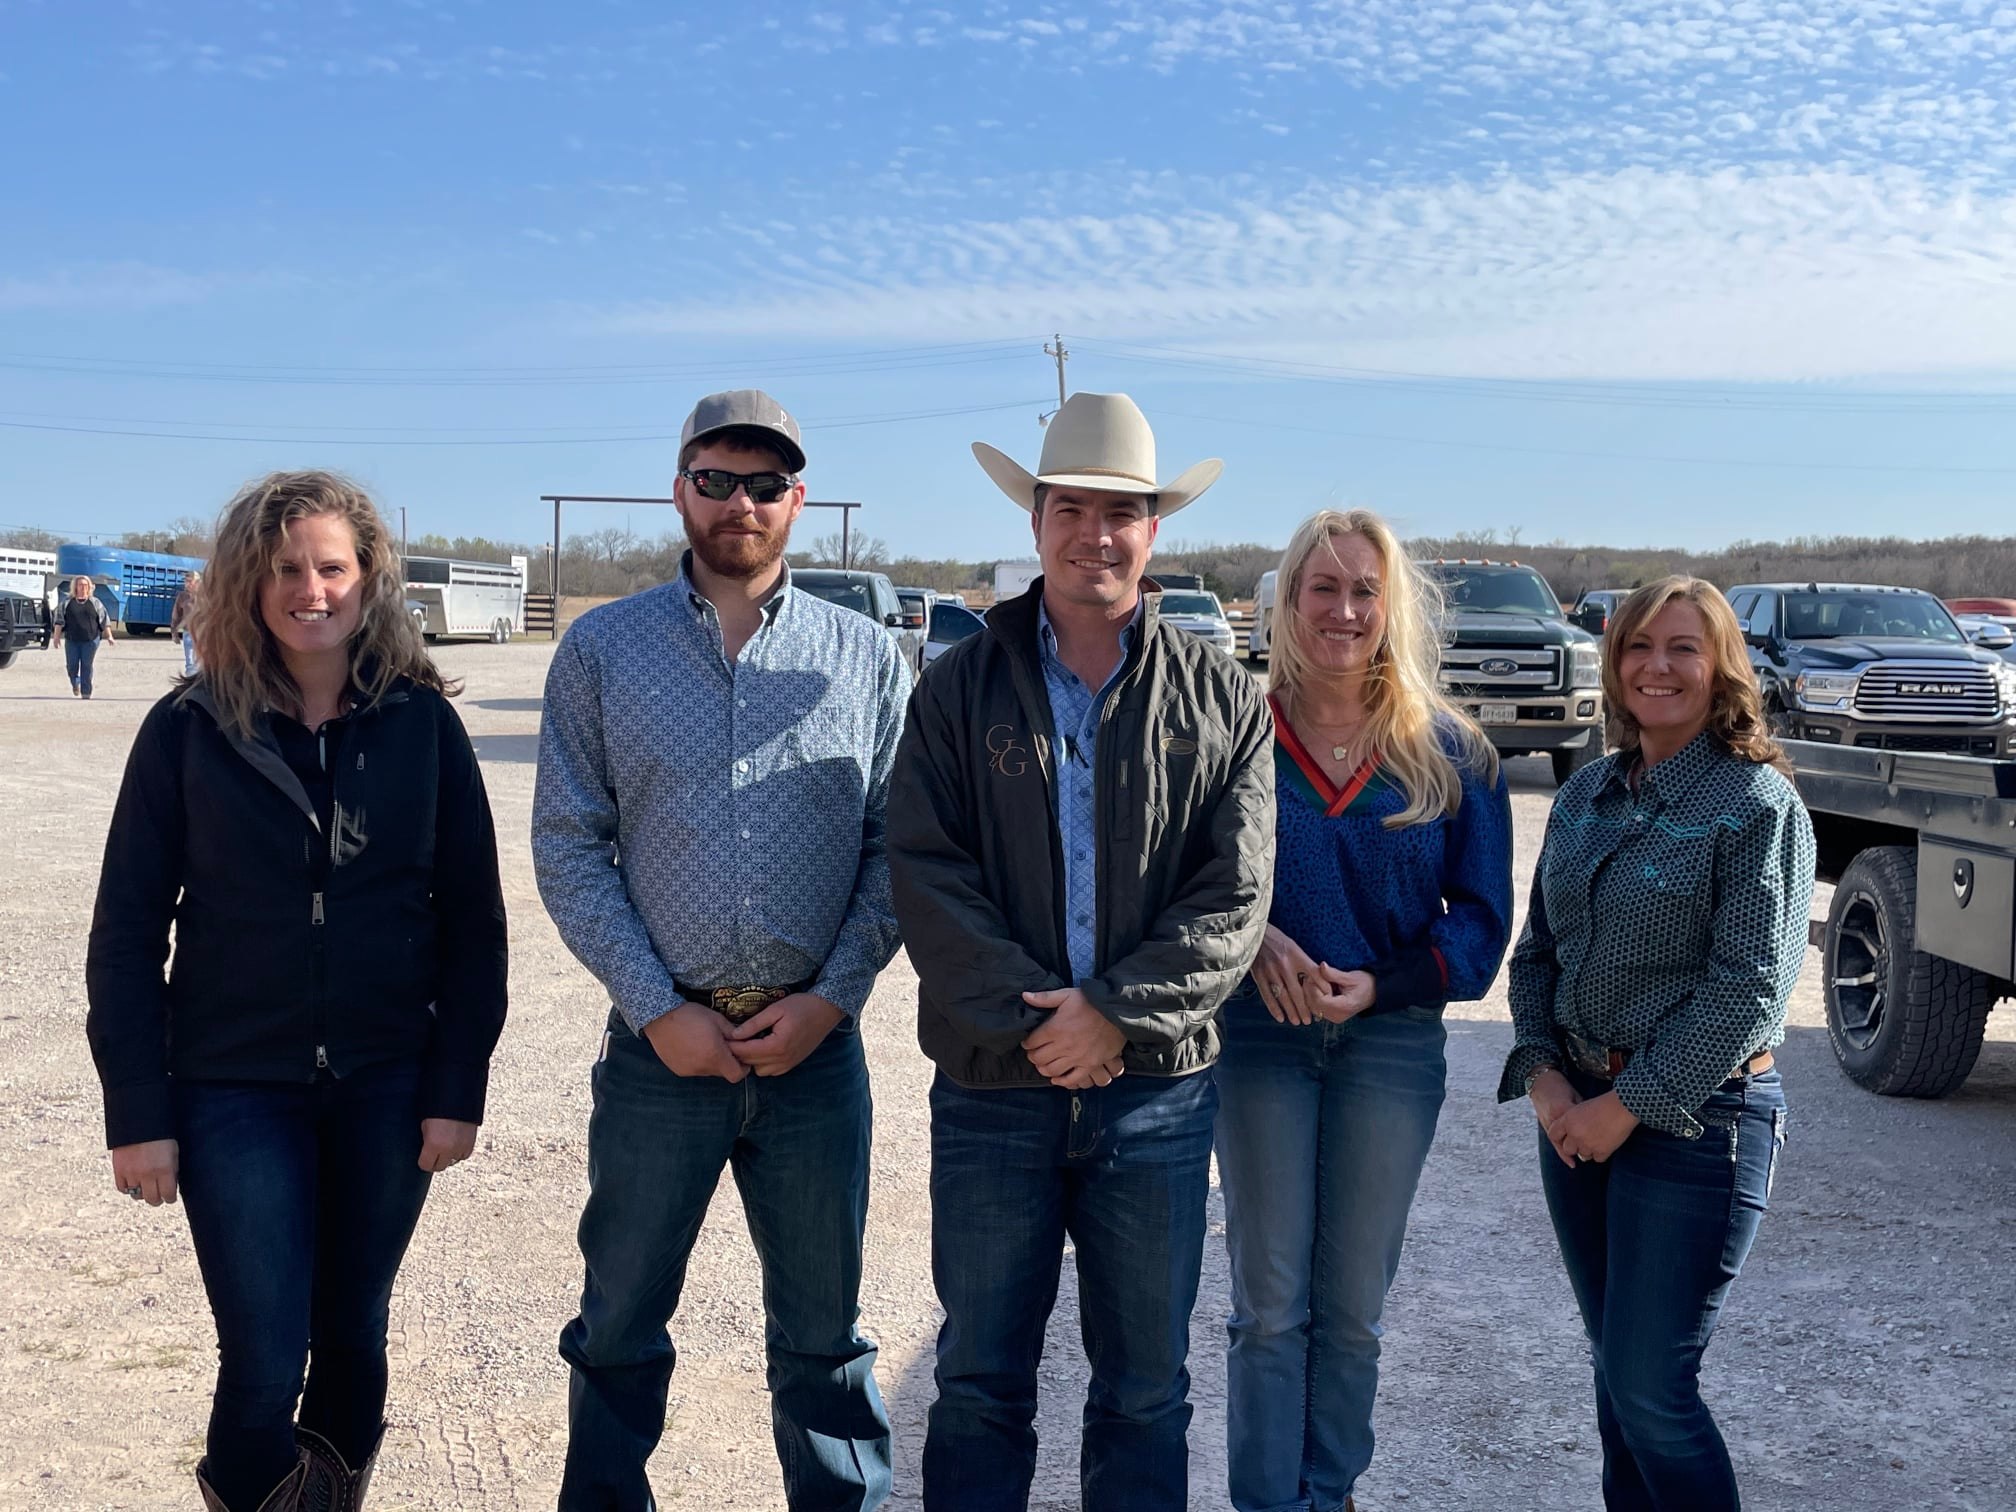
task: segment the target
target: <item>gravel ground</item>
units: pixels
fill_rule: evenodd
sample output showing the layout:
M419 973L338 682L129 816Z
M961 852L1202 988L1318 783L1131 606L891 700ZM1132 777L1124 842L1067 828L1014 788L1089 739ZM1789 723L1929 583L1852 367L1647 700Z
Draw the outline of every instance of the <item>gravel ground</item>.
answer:
M87 705L68 698L58 657L30 652L0 678L0 1107L11 1198L0 1213L0 1509L192 1507L214 1342L180 1212L141 1208L112 1192L82 1022L85 937L100 846L133 730L180 664L176 647L159 640L120 642L99 659L100 695ZM1792 1136L1769 1218L1708 1360L1707 1387L1756 1509L2016 1508L2016 1325L2009 1302L2016 1241L2016 1013L1996 1013L1980 1066L1963 1092L1940 1104L1880 1100L1854 1089L1831 1064L1810 958L1782 1057L1793 1106ZM441 647L441 663L469 683L459 707L482 757L499 823L513 939L513 1014L496 1062L489 1117L475 1160L437 1182L394 1300L391 1420L374 1507L550 1508L564 1448L565 1375L553 1347L580 1285L572 1231L585 1190L586 1090L605 1000L554 935L534 892L526 839L546 645ZM1377 1461L1359 1489L1363 1509L1597 1506L1597 1455L1585 1354L1541 1204L1528 1117L1491 1099L1510 1032L1502 988L1449 1014L1451 1089L1390 1310ZM884 975L864 1023L878 1106L864 1314L897 1430L897 1507L914 1507L936 1313L928 1272L926 1067L911 1037L913 976L901 955ZM667 1505L781 1508L764 1402L758 1280L731 1183L702 1235L675 1330L680 1352L671 1423L652 1472ZM1195 1329L1194 1507L1222 1507L1224 1254L1217 1206ZM1068 1271L1048 1350L1036 1508L1076 1507L1075 1425L1084 1382ZM1522 897L1553 786L1542 763L1513 765Z

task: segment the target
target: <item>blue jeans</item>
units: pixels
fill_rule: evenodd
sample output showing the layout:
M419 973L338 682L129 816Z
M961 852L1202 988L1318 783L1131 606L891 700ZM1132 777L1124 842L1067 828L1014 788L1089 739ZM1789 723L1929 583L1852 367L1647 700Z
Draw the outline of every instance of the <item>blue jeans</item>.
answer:
M1708 1128L1691 1141L1641 1127L1606 1162L1567 1167L1540 1132L1542 1182L1558 1241L1592 1348L1605 1506L1612 1512L1731 1512L1740 1504L1729 1454L1698 1389L1699 1365L1726 1295L1749 1251L1766 1208L1785 1131L1786 1108L1780 1075L1774 1069L1752 1079L1724 1084L1697 1115ZM1570 1079L1585 1099L1608 1090L1608 1084L1571 1072Z
M91 698L93 690L93 665L99 646L96 640L82 641L66 636L62 643L64 652L66 671L71 686L84 697Z
M857 1330L872 1121L868 1074L858 1033L835 1030L793 1071L772 1078L679 1077L612 1014L605 1056L594 1067L589 1147L590 1195L578 1231L587 1271L580 1311L561 1334L560 1353L570 1366L569 1441L559 1503L561 1512L647 1512L655 1506L645 1467L661 1437L676 1354L667 1326L678 1305L689 1258L725 1164L733 1171L762 1271L773 1436L792 1512L866 1512L884 1502L890 1489L890 1427L872 1372L877 1350Z
M932 1086L932 1239L934 1283L946 1315L937 1343L937 1398L929 1413L922 1486L926 1512L990 1512L1026 1508L1036 1461L1037 1372L1067 1236L1076 1247L1081 1331L1091 1369L1080 1453L1082 1505L1095 1511L1180 1512L1187 1507L1189 1321L1199 1287L1216 1089L1211 1071L1176 1079L1125 1075L1109 1086L1074 1093L1052 1087L969 1090L940 1074Z
M207 1477L227 1506L255 1508L296 1463L295 1420L326 1437L351 1464L361 1463L379 1438L387 1390L386 1343L391 1289L428 1191L431 1177L420 1168L419 1060L388 1061L311 1083L177 1081L174 1088L181 1192L218 1335L219 1366L207 1437Z
M1228 1362L1228 1455L1231 1504L1241 1512L1326 1512L1341 1508L1371 1459L1383 1305L1399 1264L1410 1209L1445 1100L1445 1031L1438 1011L1410 1008L1332 1024L1276 1024L1248 983L1227 1005L1218 1075L1223 1106L1216 1131L1233 1291Z
M181 635L182 649L186 676L194 676L198 668L195 643L192 635L185 630Z

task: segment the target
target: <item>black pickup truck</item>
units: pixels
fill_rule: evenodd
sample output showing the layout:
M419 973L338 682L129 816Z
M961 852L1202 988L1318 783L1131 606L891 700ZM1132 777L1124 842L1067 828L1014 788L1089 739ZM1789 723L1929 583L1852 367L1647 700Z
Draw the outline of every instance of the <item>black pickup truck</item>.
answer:
M11 666L23 649L47 648L52 636L51 618L46 602L41 598L0 588L0 670Z
M1744 585L1728 589L1728 598L1743 630L1773 732L1785 737L1877 750L1944 753L1991 758L2016 756L2016 666L1972 643L1938 599L1922 591L1878 585L1809 582Z
M2016 991L2016 761L1900 752L1788 740L1795 780L1817 832L1817 876L1836 885L1826 919L1809 925L1811 940L1821 950L1826 1015L1833 1052L1851 1080L1882 1095L1941 1097L1963 1084L1978 1058L1990 1009Z
M1605 751L1599 649L1595 636L1569 621L1547 581L1532 567L1513 562L1465 559L1439 559L1416 563L1439 587L1447 610L1439 672L1445 693L1475 719L1503 755L1549 754L1557 784Z

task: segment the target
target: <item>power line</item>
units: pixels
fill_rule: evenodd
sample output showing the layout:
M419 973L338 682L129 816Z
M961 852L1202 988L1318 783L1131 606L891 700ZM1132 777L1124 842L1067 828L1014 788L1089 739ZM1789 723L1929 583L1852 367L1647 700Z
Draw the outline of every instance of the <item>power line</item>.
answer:
M476 439L430 439L308 436L252 436L0 420L0 428L46 432L139 438L260 444L449 447L527 446L677 442L679 434L553 436ZM801 421L802 430L853 428L1027 408L1040 404L1041 399L1013 401L905 412L889 412L816 421ZM182 423L169 421L138 421L133 424L172 425Z
M78 376L248 384L378 388L618 387L718 379L724 365L718 357L695 363L544 368L317 368L264 365L213 364L167 360L69 358L36 354L0 354L0 369ZM880 349L861 353L740 358L737 363L746 371L781 377L812 378L990 364L1025 359L1030 338L948 346Z

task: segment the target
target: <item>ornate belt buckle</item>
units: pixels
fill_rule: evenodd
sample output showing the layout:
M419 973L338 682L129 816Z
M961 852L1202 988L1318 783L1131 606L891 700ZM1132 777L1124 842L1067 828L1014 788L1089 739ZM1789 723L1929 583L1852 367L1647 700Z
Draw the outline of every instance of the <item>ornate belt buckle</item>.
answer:
M767 989L757 985L735 988L717 988L712 993L712 1007L732 1023L740 1024L753 1017L776 1000L776 995Z

